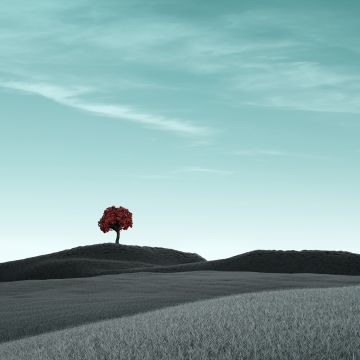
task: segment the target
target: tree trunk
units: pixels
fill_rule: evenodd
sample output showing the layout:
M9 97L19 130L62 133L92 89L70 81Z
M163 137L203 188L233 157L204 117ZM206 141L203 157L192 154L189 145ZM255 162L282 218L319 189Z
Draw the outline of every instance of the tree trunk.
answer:
M119 244L120 232L120 230L118 230L117 233L116 242L114 243Z

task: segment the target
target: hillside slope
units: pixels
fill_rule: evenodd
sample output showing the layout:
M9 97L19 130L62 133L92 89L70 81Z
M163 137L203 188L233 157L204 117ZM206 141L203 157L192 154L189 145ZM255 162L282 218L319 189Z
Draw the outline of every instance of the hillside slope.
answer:
M278 273L305 273L347 275L360 275L360 254L342 251L303 250L299 251L263 250L256 250L239 255L224 259L201 262L190 264L184 264L172 266L160 267L149 270L144 269L143 271L170 272L191 271L209 270L224 271L242 271L255 272ZM137 268L131 271L138 271Z
M84 277L100 275L111 273L124 272L129 269L136 268L141 268L145 269L160 266L165 266L205 261L205 259L198 255L193 253L187 253L175 250L157 247L145 247L125 245L118 245L110 243L95 245L83 246L54 253L0 264L0 281L14 281L19 280L69 278Z
M348 252L339 251L306 250L300 251L258 250L249 252L224 259L208 261L195 253L187 253L165 248L118 245L108 243L96 245L80 247L51 254L15 261L0 264L0 281L10 281L36 279L48 279L86 277L109 274L143 272L178 272L211 270L216 271L237 271L275 273L306 273L344 275L360 275L360 255Z

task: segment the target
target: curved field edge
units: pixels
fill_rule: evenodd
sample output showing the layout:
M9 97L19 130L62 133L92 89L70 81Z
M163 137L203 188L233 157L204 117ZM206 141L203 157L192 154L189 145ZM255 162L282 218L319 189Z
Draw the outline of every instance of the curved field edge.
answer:
M88 323L138 314L180 304L226 296L263 291L281 290L299 288L321 288L360 285L360 277L311 274L282 274L206 271L174 273L138 273L74 279L25 281L0 283L0 343L82 325Z
M197 359L272 359L276 360L309 359L323 360L357 359L360 355L360 286L342 288L283 290L237 295L180 305L137 315L94 323L66 330L57 331L6 343L0 345L0 358L4 360L39 359L43 360L52 359L135 359L147 360L154 359Z

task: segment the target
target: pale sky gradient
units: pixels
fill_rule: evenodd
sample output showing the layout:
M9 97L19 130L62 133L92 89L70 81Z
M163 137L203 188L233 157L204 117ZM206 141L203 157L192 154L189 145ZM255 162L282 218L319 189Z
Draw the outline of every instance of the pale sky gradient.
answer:
M115 241L115 232L103 234L96 224L104 209L112 205L128 207L133 213L134 227L121 234L121 243L172 248L198 253L208 259L222 258L257 249L321 249L360 252L360 44L360 1L304 0L229 1L125 0L121 1L69 0L3 0L0 13L0 188L1 193L0 236L0 262L38 255L82 245Z

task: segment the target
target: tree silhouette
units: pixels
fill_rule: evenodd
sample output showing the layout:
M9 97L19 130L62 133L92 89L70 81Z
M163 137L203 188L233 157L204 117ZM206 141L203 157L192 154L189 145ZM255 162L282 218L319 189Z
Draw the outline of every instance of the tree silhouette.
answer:
M120 231L122 230L126 230L133 225L132 218L132 213L127 209L123 207L118 207L112 206L105 209L103 215L99 221L98 224L101 230L105 233L109 231L110 229L116 231L117 235L115 243L119 245Z

